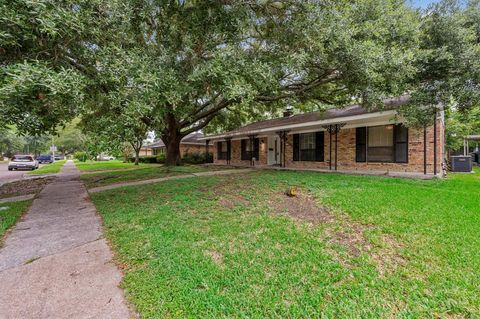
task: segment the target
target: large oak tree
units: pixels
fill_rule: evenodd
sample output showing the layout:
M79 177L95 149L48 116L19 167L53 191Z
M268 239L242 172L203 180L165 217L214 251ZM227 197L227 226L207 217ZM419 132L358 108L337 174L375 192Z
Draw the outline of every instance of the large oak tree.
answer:
M285 102L314 100L320 103L341 104L356 98L366 103L404 92L402 84L413 72L411 65L416 42L415 14L399 1L385 1L379 6L377 1L359 1L353 4L348 1L136 1L129 5L124 32L129 35L128 52L112 54L112 48L106 48L99 60L101 65L114 65L118 67L128 63L137 63L142 72L136 72L125 81L129 86L141 91L147 105L152 105L152 114L144 121L156 128L167 147L167 164L174 165L180 163L179 142L185 135L203 128L222 112L229 110L234 116L239 113L260 114L283 106Z
M399 0L370 1L296 0L274 1L136 0L127 2L82 0L78 1L39 1L34 2L14 0L3 4L2 28L0 34L2 53L1 105L0 120L17 123L29 130L45 130L78 113L93 114L101 107L104 115L114 118L121 112L126 114L141 105L140 120L143 125L158 132L167 146L167 163L173 165L180 163L179 142L186 134L203 128L213 121L222 124L227 117L237 123L283 108L286 103L346 104L356 100L368 106L374 105L386 97L412 91L428 80L419 73L419 51L428 44L422 36L421 16Z

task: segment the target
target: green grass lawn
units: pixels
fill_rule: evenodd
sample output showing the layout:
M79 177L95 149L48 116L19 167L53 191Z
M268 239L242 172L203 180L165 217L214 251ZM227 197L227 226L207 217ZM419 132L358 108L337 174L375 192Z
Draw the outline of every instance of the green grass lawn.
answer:
M2 245L4 236L8 229L15 225L15 224L19 219L23 213L27 210L31 203L31 201L23 201L19 202L9 203L0 204L0 248Z
M38 169L34 171L28 172L29 175L37 175L52 174L59 173L61 169L66 162L66 160L58 160L53 163L44 165Z
M146 164L145 166L141 166L141 169L129 170L122 170L82 174L81 179L85 184L89 188L124 182L158 178L179 175L195 173L206 171L227 169L224 167L193 165L186 165L173 167L169 167L157 164Z
M480 173L477 169L476 174L450 175L448 179L427 181L286 171L260 171L238 176L196 177L137 187L124 188L92 194L92 198L103 218L106 234L125 273L122 285L128 298L143 318L307 318L311 317L342 318L474 318L480 317ZM283 191L293 186L298 188L298 197L287 197Z
M134 165L134 163L126 163L120 160L100 161L89 161L91 160L85 162L75 161L75 164L80 171L91 171L110 170L133 169L137 169L144 168L152 166L158 166L155 164L147 164L139 163L139 165Z

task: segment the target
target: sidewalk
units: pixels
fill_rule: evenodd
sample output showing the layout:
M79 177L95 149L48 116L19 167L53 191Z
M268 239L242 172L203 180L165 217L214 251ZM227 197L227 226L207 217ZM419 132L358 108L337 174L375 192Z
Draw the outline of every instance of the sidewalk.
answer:
M120 272L113 263L111 250L102 235L101 223L82 183L78 181L79 173L72 161L65 164L56 181L46 186L37 197L22 221L20 221L6 239L4 247L0 249L0 319L21 318L131 318L129 310L124 300L123 292L118 286L122 277Z
M92 188L87 191L90 193L94 193L127 186L135 186L156 183L165 181L182 179L195 177L206 176L231 175L231 174L246 173L253 171L253 169L247 168L243 169L237 169L233 170L231 169L227 170L215 171L203 172L193 173L182 175L178 175L166 177L136 181L120 183L97 187Z

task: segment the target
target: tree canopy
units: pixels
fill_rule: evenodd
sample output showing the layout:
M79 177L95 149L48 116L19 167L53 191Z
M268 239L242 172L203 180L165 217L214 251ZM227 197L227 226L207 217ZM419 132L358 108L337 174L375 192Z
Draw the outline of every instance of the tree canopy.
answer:
M121 130L126 120L134 120L140 127L157 131L167 146L167 164L180 163L179 145L181 138L210 124L218 128L225 128L274 113L287 105L341 105L359 102L368 107L378 106L384 98L407 93L411 94L413 102L401 112L414 124L432 116L418 105L446 104L454 99L466 110L479 102L479 1L472 1L463 9L450 0L430 9L426 14L415 11L399 0L361 0L215 1L193 0L180 1L140 0L123 2L92 0L68 1L27 1L13 0L2 4L0 38L2 74L0 81L0 121L17 124L21 130L36 132L52 129L60 123L80 114L86 119L96 121L95 115L101 114Z

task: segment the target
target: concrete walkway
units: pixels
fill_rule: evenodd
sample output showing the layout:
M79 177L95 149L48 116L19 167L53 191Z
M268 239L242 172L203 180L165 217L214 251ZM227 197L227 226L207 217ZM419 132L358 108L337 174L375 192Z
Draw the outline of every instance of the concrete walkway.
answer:
M132 317L124 299L123 292L118 286L121 280L121 274L112 261L112 254L106 241L102 236L101 223L94 206L89 200L88 195L83 185L78 179L79 172L70 160L62 169L61 173L56 181L46 186L33 202L25 217L15 227L6 239L4 246L0 251L0 319L21 318L112 318L119 319Z
M104 186L96 187L89 189L88 192L91 193L99 192L107 190L114 189L127 186L135 186L155 183L172 180L182 179L203 176L207 176L228 175L240 173L245 173L253 171L253 169L231 169L227 170L213 171L193 173L182 175L176 175L167 177L151 179L129 182L113 184Z
M4 203L8 203L21 201L30 200L34 198L35 196L35 194L29 194L27 195L23 195L11 197L3 198L0 199L0 204Z

